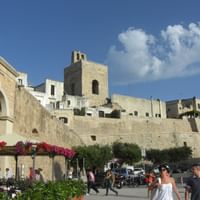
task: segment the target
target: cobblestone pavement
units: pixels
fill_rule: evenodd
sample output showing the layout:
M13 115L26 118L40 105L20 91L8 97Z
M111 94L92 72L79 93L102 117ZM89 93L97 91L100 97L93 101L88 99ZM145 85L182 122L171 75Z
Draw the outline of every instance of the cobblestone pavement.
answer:
M116 200L148 200L147 195L147 188L144 186L139 186L141 187L133 188L125 188L125 187L121 189L117 190L119 194L117 197L112 191L108 191L110 192L108 196L105 196L105 189L99 189L100 193L96 195L96 193L92 190L91 189L91 193L89 196L85 196L84 199L85 200ZM184 198L184 190L183 186L179 185L179 187L178 185L179 191L182 197L183 200ZM176 198L173 199L176 200Z

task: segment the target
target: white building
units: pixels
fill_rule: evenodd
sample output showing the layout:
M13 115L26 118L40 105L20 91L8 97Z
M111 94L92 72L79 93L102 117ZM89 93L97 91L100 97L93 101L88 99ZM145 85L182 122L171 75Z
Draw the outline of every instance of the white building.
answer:
M195 118L200 117L200 99L193 97L194 98L182 99L181 99L169 101L166 102L167 116L169 118Z

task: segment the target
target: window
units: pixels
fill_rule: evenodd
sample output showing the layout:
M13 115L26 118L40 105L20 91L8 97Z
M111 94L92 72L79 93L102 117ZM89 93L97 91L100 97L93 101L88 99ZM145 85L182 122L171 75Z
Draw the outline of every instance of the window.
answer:
M99 111L99 117L104 117L104 111Z
M19 85L23 85L23 80L22 79L18 79L18 81Z
M75 95L75 83L72 83L71 86L71 95Z
M134 111L134 116L138 116L138 111Z
M40 135L39 134L37 129L35 128L33 129L32 130L32 134L36 136Z
M60 120L65 124L69 123L68 122L68 118L64 117L59 117L59 121Z
M50 102L51 109L52 108L56 108L56 103L54 102Z
M200 109L200 104L198 102L198 109Z
M51 95L54 96L55 94L55 86L53 85L51 85Z
M56 102L56 109L59 109L60 107L60 102L58 102L60 101Z
M155 117L157 117L161 118L161 114L155 114Z
M190 108L190 104L185 104L186 109L187 108Z
M186 146L187 148L187 142L184 141L183 143L185 148Z
M71 103L69 99L67 102L68 107L69 105L70 107L70 103Z
M92 141L96 141L96 136L95 135L91 135L91 137Z
M97 80L93 80L92 83L92 94L99 94L99 84Z
M147 111L145 115L147 116L145 117L149 117L149 113Z
M80 58L80 56L78 52L77 54L77 60L81 59Z

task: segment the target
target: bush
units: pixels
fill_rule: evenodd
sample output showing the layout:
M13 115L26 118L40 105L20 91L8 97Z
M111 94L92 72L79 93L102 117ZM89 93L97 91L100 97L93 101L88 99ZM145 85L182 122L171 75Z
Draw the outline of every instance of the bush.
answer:
M155 149L151 149L146 152L146 156L147 160L149 160L153 162L154 164L158 163L169 162L177 162L189 159L190 157L191 159L192 152L191 148L186 146L182 146L184 147L179 147L167 149L161 150Z
M76 181L74 180L69 180L65 181L58 181L54 182L50 181L46 183L41 182L37 182L33 184L30 188L25 191L20 195L15 199L17 200L36 200L40 199L45 200L70 200L74 197L76 196L78 197L84 195L86 190L85 185L81 180Z

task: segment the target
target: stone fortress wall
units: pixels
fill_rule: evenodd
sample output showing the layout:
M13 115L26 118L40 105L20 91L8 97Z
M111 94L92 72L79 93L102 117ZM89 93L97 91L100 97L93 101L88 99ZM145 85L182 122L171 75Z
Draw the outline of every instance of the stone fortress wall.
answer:
M21 135L28 139L26 141L40 142L44 142L55 145L60 146L67 148L78 145L83 145L84 143L80 136L61 121L56 118L39 103L37 99L32 96L28 91L22 87L16 88L15 111L15 115L13 128L13 132L19 135ZM52 163L51 159L47 156L36 156L36 168L42 168L43 170L42 174L45 178L45 180L50 179L51 181L52 173ZM65 161L64 157L60 156L55 156L54 166L55 172L55 179L61 179L65 172ZM19 156L18 166L24 165L24 172L27 177L29 169L32 165L32 160L30 156ZM9 158L9 162L12 163L12 166L15 166L14 158Z
M26 137L31 140L45 141L52 144L68 147L70 147L73 145L79 145L84 143L79 136L79 135L74 132L69 127L65 125L59 120L53 116L39 103L37 99L32 96L28 91L22 87L16 88L15 110L15 114L14 125L13 129L15 133Z
M194 157L199 157L200 151L195 144L200 143L200 132L192 132L191 123L187 120L176 119L146 118L135 118L131 116L124 117L121 119L116 119L81 116L76 116L72 115L68 116L70 121L70 126L66 126L60 121L54 117L45 109L39 104L39 102L22 87L16 90L15 114L14 125L14 132L23 135L31 140L44 141L61 146L69 147L78 145L111 144L116 141L132 143L136 143L142 148L149 149L153 148L160 149L181 146L186 142L187 145L192 147ZM47 157L36 157L36 166L46 170L42 173L46 179L51 179L51 160ZM64 160L62 157L58 157L55 162L57 167L60 171L55 179L60 178L60 174L64 174ZM32 162L31 158L25 158L21 157L19 160L19 165L26 163L25 174L28 174L28 166L32 166ZM199 128L200 128L200 120L194 119ZM34 130L38 130L36 134Z
M174 147L180 147L186 145L192 147L194 157L200 157L200 149L194 144L198 144L200 141L200 132L192 132L191 124L188 120L174 119L163 119L141 118L125 117L121 119L115 119L88 117L80 117L76 116L78 117L74 117L73 123L71 123L71 127L75 132L79 133L80 137L83 139L84 143L90 145L98 143L99 144L110 144L116 141L123 142L134 143L138 144L141 148L150 149L152 148L157 149L162 149ZM200 125L200 119L194 119L194 123Z
M31 114L35 114L35 117L28 116L30 112L26 112L27 116L17 110L20 114L19 119L24 118L30 118L31 120L25 126L23 123L18 126L24 134L29 133L35 128L38 130L39 134L38 139L46 139L51 143L67 144L72 146L82 144L88 145L93 144L110 144L116 141L129 142L138 144L142 148L148 149L153 148L157 148L161 149L179 146L187 145L192 147L194 157L200 157L200 151L196 148L195 142L200 140L200 119L196 118L176 119L166 118L166 103L157 99L158 100L148 99L143 99L113 94L111 100L115 104L119 105L126 112L121 112L121 118L117 119L94 116L77 116L73 115L73 110L67 110L63 109L51 111L51 115L58 118L63 117L67 117L67 124L63 125L63 123L51 117L45 112L39 110L44 108L37 105L31 100L27 105L27 111L31 109L31 107L36 108ZM72 60L70 65L64 69L64 93L71 95L84 96L89 99L90 106L94 105L98 106L103 104L108 96L108 71L107 66L93 62L87 60L86 54L75 51L72 54ZM24 91L23 94L16 95L18 103L23 107L25 106L20 103L26 100L23 95L28 96ZM97 80L98 91L93 94L93 80ZM69 135L68 140L63 139L63 131L65 136ZM26 127L31 127L28 131ZM73 133L77 136L73 138ZM50 122L55 120L57 123ZM58 128L54 128L56 124Z
M103 118L95 117L79 116L69 115L70 126L66 126L60 121L49 113L46 109L41 106L37 100L22 87L16 90L15 114L14 125L14 131L19 134L25 136L31 140L45 141L52 144L69 147L79 145L106 144L110 144L116 141L134 143L138 144L142 148L148 149L155 148L163 149L177 146L179 147L185 144L192 147L194 157L199 157L200 151L196 146L200 140L200 119L171 119L153 118L126 116L120 119ZM191 131L194 129L191 125L196 125L196 131ZM34 130L38 130L36 134Z

